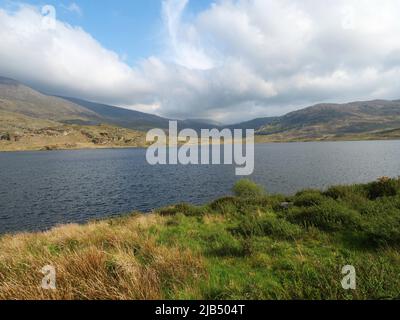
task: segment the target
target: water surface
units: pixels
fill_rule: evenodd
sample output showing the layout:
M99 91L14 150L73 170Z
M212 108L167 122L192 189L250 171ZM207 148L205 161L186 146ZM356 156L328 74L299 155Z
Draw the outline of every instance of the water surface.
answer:
M58 224L74 222L81 223L93 219L109 217L136 210L147 211L170 204L185 202L200 204L227 194L236 180L235 167L227 165L199 166L149 166L145 159L146 149L116 149L114 150L92 150L8 153L0 153L0 233L23 231L43 230ZM305 188L325 188L330 185L368 182L382 176L400 176L400 141L367 141L365 142L327 142L264 144L256 145L255 172L251 178L264 186L269 192L290 194Z

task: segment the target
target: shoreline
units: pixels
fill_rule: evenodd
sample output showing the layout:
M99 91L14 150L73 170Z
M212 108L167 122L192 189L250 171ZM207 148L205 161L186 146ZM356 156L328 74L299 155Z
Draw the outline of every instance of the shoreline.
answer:
M93 150L102 150L135 149L146 149L146 146L139 145L137 146L90 146L80 147L66 148L59 147L47 149L45 146L31 149L30 148L13 150L11 149L0 149L0 153L9 153L32 152L42 152L65 151L70 151ZM257 141L257 137L263 137L261 136L256 136L255 144L290 144L295 143L332 142L353 142L376 141L376 142L383 141L400 141L400 138L395 137L385 138L379 138L361 139L357 138L353 139L315 139L287 140L281 141L277 140L269 141Z

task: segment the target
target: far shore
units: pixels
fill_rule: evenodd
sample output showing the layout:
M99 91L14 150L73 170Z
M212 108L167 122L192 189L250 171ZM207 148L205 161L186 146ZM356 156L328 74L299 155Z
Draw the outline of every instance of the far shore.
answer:
M83 143L74 146L58 145L53 145L49 146L43 145L34 146L24 145L23 146L14 144L0 142L0 153L23 152L30 152L28 151L37 152L63 151L92 150L119 149L143 149L147 147L145 144L135 145L128 145L124 146L120 145L99 145ZM299 143L322 142L339 142L384 141L395 141L400 140L400 137L367 137L365 138L357 136L351 137L352 136L340 137L331 137L311 139L271 139L267 136L255 135L255 144L267 144L290 143Z

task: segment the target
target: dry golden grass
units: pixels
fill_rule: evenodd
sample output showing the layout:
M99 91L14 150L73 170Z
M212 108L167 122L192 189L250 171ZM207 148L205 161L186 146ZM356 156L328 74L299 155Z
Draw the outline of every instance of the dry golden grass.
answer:
M180 291L191 291L191 281L205 275L202 258L190 251L181 249L177 246L167 247L157 244L149 231L154 224L164 224L164 218L153 215L149 216L134 216L108 221L94 222L84 226L69 225L56 228L48 232L37 234L22 234L2 237L0 241L0 299L64 299L160 299L171 298ZM41 270L45 265L53 265L56 270L57 290L45 290L41 288L42 275Z
M0 139L0 151L19 151L83 149L138 147L143 147L147 145L145 139L145 133L140 131L117 127L109 125L95 125L91 126L81 125L70 125L52 121L33 118L15 113L0 111L0 137L9 136L5 139Z

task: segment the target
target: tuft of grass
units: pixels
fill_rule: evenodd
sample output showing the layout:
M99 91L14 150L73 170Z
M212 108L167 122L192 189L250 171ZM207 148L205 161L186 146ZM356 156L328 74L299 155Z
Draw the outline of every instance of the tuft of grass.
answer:
M64 300L83 299L171 299L182 290L189 290L193 281L205 275L204 262L201 256L191 251L174 246L165 247L156 243L156 238L147 232L155 224L162 223L163 219L156 216L137 217L131 216L123 225L104 222L91 223L85 226L69 225L57 228L45 233L37 234L25 234L2 237L0 243L0 299L60 299ZM44 290L40 287L43 276L40 271L45 265L53 265L56 270L57 290ZM72 238L77 242L70 247Z

